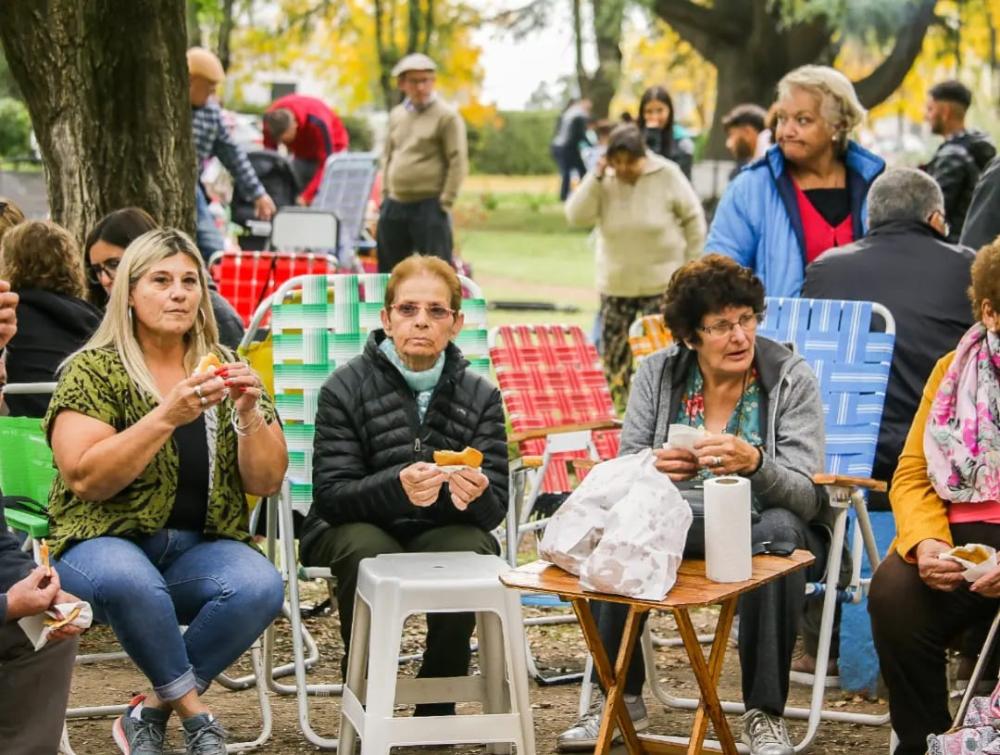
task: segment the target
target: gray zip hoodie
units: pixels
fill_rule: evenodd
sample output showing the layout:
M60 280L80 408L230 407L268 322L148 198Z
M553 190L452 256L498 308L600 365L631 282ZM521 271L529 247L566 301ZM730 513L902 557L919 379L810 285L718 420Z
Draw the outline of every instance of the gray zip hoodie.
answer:
M758 336L755 341L755 363L762 388L761 407L767 425L761 428L764 445L764 459L761 468L750 477L752 491L761 508L784 507L808 523L816 522L832 528L833 514L823 489L810 481L813 474L824 471L824 417L817 381L810 367L802 358L777 342ZM696 366L696 353L683 346L675 344L646 358L641 364L633 380L621 438L620 455L634 453L646 448L660 448L668 439L668 427L677 415L688 370Z

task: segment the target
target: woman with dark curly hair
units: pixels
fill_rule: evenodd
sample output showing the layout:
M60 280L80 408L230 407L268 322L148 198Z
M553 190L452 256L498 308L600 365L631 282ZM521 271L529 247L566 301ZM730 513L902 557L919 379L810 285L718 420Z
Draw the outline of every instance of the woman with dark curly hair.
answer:
M782 541L815 553L815 565L741 596L739 644L744 703L743 740L754 755L791 755L793 751L781 716L787 698L792 651L805 598L805 583L821 577L829 544L833 516L821 490L812 485L812 474L821 471L824 456L823 413L817 380L805 361L782 345L755 334L764 310L764 287L754 273L723 255L707 255L676 270L666 293L665 318L676 343L642 361L634 380L623 427L620 454L653 448L658 470L683 489L715 475L740 475L750 479L754 510L759 516L752 529L753 542ZM587 715L559 737L560 750L593 748L605 699L599 695ZM593 612L610 657L616 657L627 614L619 604L598 603ZM627 675L625 702L638 729L649 725L641 694L646 675L641 654L636 652ZM669 447L669 427L675 423L704 429L707 435L696 443L694 451Z
M19 331L10 342L7 360L8 382L13 383L54 381L57 367L64 359L83 345L95 331L101 319L100 312L85 300L84 274L78 245L68 231L49 221L27 221L15 225L4 234L0 254L0 277L9 280L11 287L20 297L17 311ZM12 415L41 417L48 408L48 395L8 395L6 402Z
M896 524L896 537L872 578L869 606L875 643L883 676L889 689L891 722L900 740L896 755L926 752L928 735L947 731L951 724L946 677L946 648L968 628L995 616L1000 605L1000 567L993 566L972 583L964 578L965 565L939 557L956 545L981 544L1000 549L1000 477L997 460L1000 455L1000 242L981 247L972 268L970 293L976 322L964 335L954 351L941 358L928 379L891 484L890 500Z

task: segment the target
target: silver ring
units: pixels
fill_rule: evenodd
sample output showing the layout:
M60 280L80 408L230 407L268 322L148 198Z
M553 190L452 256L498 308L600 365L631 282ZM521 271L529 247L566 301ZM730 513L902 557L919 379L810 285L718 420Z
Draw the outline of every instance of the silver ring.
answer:
M203 398L202 392L201 385L198 385L194 387L194 394L198 396L199 398Z
M722 457L716 455L713 459L713 466L717 467L722 465L723 461Z
M207 405L208 401L207 397L203 396L200 396L200 402L203 407Z

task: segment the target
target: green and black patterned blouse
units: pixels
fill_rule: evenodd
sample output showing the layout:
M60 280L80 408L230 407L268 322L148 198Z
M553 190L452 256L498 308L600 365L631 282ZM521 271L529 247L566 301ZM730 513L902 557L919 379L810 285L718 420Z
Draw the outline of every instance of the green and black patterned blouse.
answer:
M172 437L157 453L144 471L130 484L110 499L98 502L83 500L76 496L57 475L50 492L48 509L52 523L50 543L56 556L74 542L102 536L136 536L150 534L163 527L169 516L175 499L178 479L178 454ZM104 422L121 432L137 422L156 407L156 402L131 381L116 351L106 349L81 352L63 371L43 422L47 434L58 411L72 410ZM247 504L238 468L237 437L231 423L232 403L227 400L205 413L209 458L209 485L208 506L204 532L208 536L250 541ZM265 394L260 401L260 409L269 424L276 418L273 401Z

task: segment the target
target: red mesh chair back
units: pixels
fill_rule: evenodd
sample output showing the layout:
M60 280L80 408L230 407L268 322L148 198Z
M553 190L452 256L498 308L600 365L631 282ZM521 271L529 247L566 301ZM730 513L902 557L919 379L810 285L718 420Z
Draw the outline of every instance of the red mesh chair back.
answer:
M334 257L318 253L290 252L252 252L243 251L219 253L210 262L210 273L216 284L220 294L232 304L246 326L260 303L286 281L299 275L332 274L337 273L337 263ZM269 313L260 326L266 326L270 317Z
M499 327L490 352L513 432L617 419L614 406L596 349L579 327L551 325ZM542 484L542 492L561 493L571 489L567 465L568 459L588 457L587 450L555 453ZM607 459L618 455L619 430L592 430L591 437L600 458ZM520 448L522 456L540 456L545 452L545 437L523 441Z

